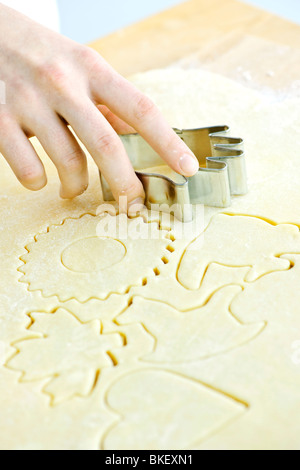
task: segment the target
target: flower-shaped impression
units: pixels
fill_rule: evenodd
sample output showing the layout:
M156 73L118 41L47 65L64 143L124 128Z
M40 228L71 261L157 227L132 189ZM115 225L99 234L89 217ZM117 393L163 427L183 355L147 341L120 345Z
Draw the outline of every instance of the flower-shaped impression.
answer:
M35 241L26 247L28 253L21 258L24 264L19 270L24 274L20 281L28 284L29 291L41 291L44 297L57 296L59 300L63 302L73 299L83 302L93 298L103 300L113 293L123 294L129 291L132 286L143 285L149 276L159 275L159 266L168 261L167 257L171 254L169 232L160 228L158 222L148 222L141 217L130 219L126 218L126 234L123 227L124 219L121 214L113 217L109 215L102 217L87 214L78 219L68 219L61 225L51 225L47 232L35 237ZM108 235L101 231L107 221L115 224L115 233ZM110 226L109 234L113 233Z

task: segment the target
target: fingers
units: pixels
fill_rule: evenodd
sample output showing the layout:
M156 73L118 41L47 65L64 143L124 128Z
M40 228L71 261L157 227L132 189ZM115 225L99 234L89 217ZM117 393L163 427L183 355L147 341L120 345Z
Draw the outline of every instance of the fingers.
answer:
M32 145L16 121L8 117L0 116L0 151L12 169L21 184L28 189L35 191L42 189L47 184L47 180L43 164L41 162Z
M119 137L105 118L91 101L89 99L84 103L76 103L76 106L68 106L60 112L75 131L79 138L84 144L95 161L111 188L114 197L117 201L120 196L127 196L128 205L135 203L143 203L144 197L143 187L140 181L137 177L133 169L124 147Z
M169 165L172 168L179 173L189 177L193 175L199 170L199 162L191 151L175 132L171 128L159 110L150 99L143 94L132 84L119 75L107 65L102 72L100 84L97 80L97 74L93 76L92 83L92 89L95 99L104 104L114 113L136 130ZM100 74L100 62L98 74ZM105 86L103 86L103 80L105 80Z
M118 134L123 135L125 134L136 133L135 129L130 126L114 114L104 105L97 105L97 107L102 114L110 124L117 133Z
M35 122L34 127L35 133L44 149L55 165L57 169L61 183L60 196L65 199L70 199L80 195L88 188L88 173L86 156L76 140L73 134L57 115L53 113L46 119L40 119L40 124Z

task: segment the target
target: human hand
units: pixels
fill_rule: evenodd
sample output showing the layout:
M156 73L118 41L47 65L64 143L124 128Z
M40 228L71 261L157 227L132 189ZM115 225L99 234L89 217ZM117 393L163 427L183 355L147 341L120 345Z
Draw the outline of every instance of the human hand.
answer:
M199 169L198 161L191 151L170 127L154 103L120 75L96 52L47 29L0 3L0 78L6 84L6 104L0 104L0 150L21 183L28 189L38 190L44 187L47 181L44 167L28 138L35 135L57 168L61 184L61 198L72 198L82 194L88 186L87 162L83 151L69 128L69 124L92 156L110 186L116 201L121 196L127 196L128 205L143 203L144 193L141 183L137 177L117 133L128 133L138 131L174 171L190 177Z

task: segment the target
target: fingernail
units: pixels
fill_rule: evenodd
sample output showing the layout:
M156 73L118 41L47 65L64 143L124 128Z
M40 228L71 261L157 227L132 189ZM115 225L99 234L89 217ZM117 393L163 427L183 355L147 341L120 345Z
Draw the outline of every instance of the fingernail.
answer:
M199 167L199 163L196 158L192 156L189 154L184 154L180 159L179 161L179 165L183 174L187 176L192 176L198 171Z
M73 193L70 189L68 194L63 186L60 187L60 197L63 199L73 199L76 197L78 197L85 193L88 187L88 184L86 184L79 189L73 190Z
M144 199L140 197L139 197L129 202L128 205L128 215L135 215L139 212L140 212L145 208L144 203Z

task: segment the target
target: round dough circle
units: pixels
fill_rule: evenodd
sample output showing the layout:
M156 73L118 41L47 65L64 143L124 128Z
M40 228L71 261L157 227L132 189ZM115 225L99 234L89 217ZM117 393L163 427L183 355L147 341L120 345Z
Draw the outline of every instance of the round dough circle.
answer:
M62 264L68 269L74 272L85 273L96 272L117 264L123 259L126 254L126 248L120 241L106 237L91 237L78 240L69 245L62 253Z

